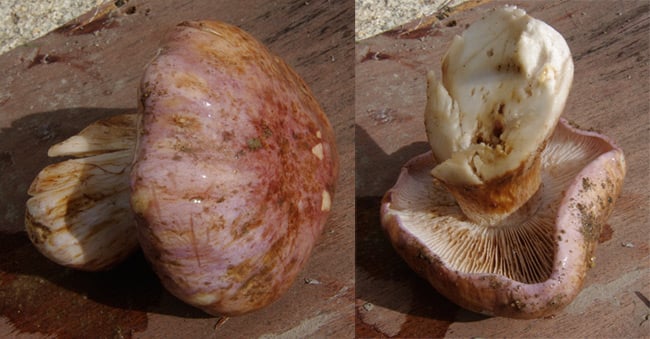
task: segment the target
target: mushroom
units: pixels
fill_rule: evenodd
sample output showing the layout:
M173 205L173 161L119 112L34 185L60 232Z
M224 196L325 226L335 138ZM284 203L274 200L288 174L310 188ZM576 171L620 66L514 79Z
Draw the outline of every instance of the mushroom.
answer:
M492 11L454 40L442 63L442 81L438 83L432 71L428 75L428 98L425 115L425 124L431 151L408 161L395 184L384 196L381 208L382 224L395 249L416 272L424 277L443 295L467 309L484 314L521 318L545 317L567 305L580 291L586 272L594 263L593 253L601 227L609 215L620 192L626 168L623 152L610 139L595 132L583 131L560 118L572 81L573 66L569 49L561 35L548 25L527 15L524 11L511 5Z
M80 157L46 167L37 177L30 188L26 216L26 228L34 245L46 256L59 264L84 270L99 270L113 267L139 246L167 290L178 298L211 314L238 315L254 311L275 301L290 287L307 260L324 227L331 209L339 167L334 134L330 123L308 86L292 68L249 34L238 28L221 22L187 20L172 29L155 57L145 69L139 88L139 109L137 114L113 117L93 124L79 134L50 149L49 156L68 155Z
M304 265L324 227L331 208L338 174L338 158L333 130L325 114L304 81L283 61L250 35L236 27L218 22L194 21L181 23L169 34L156 58L145 69L140 88L140 124L133 168L130 174L131 204L136 216L138 239L145 255L168 291L182 300L211 314L238 315L256 310L276 300L289 288Z

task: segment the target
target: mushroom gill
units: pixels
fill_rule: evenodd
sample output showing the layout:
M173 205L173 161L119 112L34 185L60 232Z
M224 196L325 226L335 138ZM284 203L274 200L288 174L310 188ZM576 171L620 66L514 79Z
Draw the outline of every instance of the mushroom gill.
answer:
M479 313L520 318L532 318L550 315L570 303L580 291L587 270L593 266L593 253L602 226L612 211L622 185L626 169L623 152L604 136L574 128L562 118L542 155L541 173L543 184L533 198L539 201L527 205L495 227L476 224L467 218L444 186L431 180L430 172L437 164L431 152L413 158L404 166L395 186L384 195L381 210L382 225L395 249L414 271L426 278L438 291L457 304Z
M470 274L496 274L527 284L539 283L548 279L552 271L558 244L567 238L565 229L555 224L557 214L564 198L563 191L573 182L580 171L604 152L612 151L613 147L597 137L573 134L565 123L560 123L542 156L542 186L535 196L539 201L534 204L537 208L533 211L522 209L502 222L501 227L489 227L479 226L468 220L445 187L436 182L432 183L430 172L436 163L430 152L411 160L405 166L397 183L387 195L391 206L386 215L398 218L405 231L411 233L445 265L460 272Z

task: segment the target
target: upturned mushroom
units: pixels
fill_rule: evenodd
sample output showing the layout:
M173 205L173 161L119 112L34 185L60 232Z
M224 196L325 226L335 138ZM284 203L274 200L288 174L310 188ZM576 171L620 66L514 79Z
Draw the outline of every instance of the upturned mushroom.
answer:
M583 131L560 118L570 89L573 76L573 65L570 51L563 37L551 27L512 5L492 11L454 39L442 63L442 81L437 81L433 72L429 72L425 124L431 151L412 159L404 166L395 186L385 194L381 208L382 224L396 250L417 273L424 277L443 295L463 307L483 314L522 318L543 317L554 313L571 302L581 289L586 272L594 263L593 251L602 225L608 217L620 192L626 169L623 152L608 138L595 132Z

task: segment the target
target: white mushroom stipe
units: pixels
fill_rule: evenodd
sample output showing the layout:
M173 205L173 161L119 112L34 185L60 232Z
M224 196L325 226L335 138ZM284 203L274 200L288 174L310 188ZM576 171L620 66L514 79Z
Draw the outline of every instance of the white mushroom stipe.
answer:
M97 121L85 128L76 135L50 147L48 153L48 157L67 156L81 157L128 149L132 149L135 145L136 129L136 114L124 114L111 117Z
M472 25L460 36L456 36L443 61L441 82L437 80L433 71L428 73L428 98L425 116L425 124L430 145L439 164L432 171L433 176L445 184L456 197L466 215L473 221L488 225L495 225L524 204L539 188L539 155L557 123L565 104L573 77L573 65L569 48L560 34L548 25L527 15L523 10L509 6L492 12L482 20ZM484 196L486 189L498 182L501 192ZM507 180L511 185L502 185Z
M135 141L135 113L107 118L93 123L76 135L50 148L48 156L72 156L79 157L47 166L38 175L27 192L31 197L26 204L26 230L36 248L47 257L60 265L88 271L105 270L116 265L137 249L138 245L131 209L128 202L129 190L128 176L131 166Z

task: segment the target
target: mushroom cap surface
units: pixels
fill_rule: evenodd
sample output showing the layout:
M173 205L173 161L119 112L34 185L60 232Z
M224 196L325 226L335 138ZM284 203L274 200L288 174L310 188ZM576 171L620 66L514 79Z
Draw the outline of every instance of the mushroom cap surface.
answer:
M147 66L140 87L140 112L142 116L131 179L131 205L136 215L138 238L144 252L166 289L182 300L211 314L238 315L256 310L278 299L291 285L306 262L329 214L338 173L338 158L333 131L323 111L304 81L280 58L249 34L234 26L213 21L192 21L179 24L168 36L155 59Z
M394 187L385 194L381 208L381 219L383 227L395 249L411 268L430 282L440 293L461 306L478 313L518 318L533 318L551 315L570 303L581 289L586 272L594 263L593 253L602 226L610 214L621 189L626 169L623 152L607 138L594 132L579 130L561 119L542 156L542 184L535 196L536 202L523 206L521 213L503 221L502 227L485 227L474 224L465 217L452 196L441 184L434 182L430 172L436 163L431 152L413 158L404 167Z

